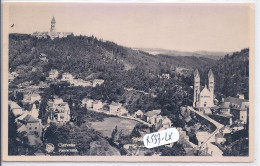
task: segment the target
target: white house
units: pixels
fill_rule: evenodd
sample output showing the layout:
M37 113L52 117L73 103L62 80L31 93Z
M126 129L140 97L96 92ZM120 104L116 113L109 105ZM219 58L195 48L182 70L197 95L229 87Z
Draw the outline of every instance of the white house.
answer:
M52 69L49 73L49 75L47 79L52 80L56 79L57 78L59 74L58 70L54 69Z
M21 102L26 103L32 104L36 101L42 102L41 101L41 96L40 95L36 93L31 93L33 94L29 93L25 93L23 96L23 101Z
M119 111L118 115L125 116L129 113L128 112L124 107L120 107L119 110Z
M40 56L40 60L44 62L48 62L47 55L43 53L41 53Z
M48 105L47 109L49 113L48 122L55 122L62 123L70 121L70 110L69 106L67 102L62 102L64 101L60 98L57 98L57 97L52 100L50 100L48 101Z
M122 105L123 104L119 103L113 101L109 106L109 112L112 114L117 114L119 109L120 109Z
M90 81L86 81L81 79L74 79L73 81L73 85L76 86L80 86L85 87L92 86L92 83Z
M219 144L224 143L226 140L222 133L217 133L215 136L215 142Z
M93 85L91 86L96 87L97 85L101 85L105 82L104 81L103 79L94 79L93 81Z
M82 102L81 106L89 109L92 108L93 108L93 102L95 102L91 99L85 98L82 100Z
M93 103L93 109L94 111L98 111L103 108L103 103L99 100L95 100Z
M69 84L73 84L74 78L72 75L73 74L67 73L63 73L62 76L61 81L65 81L71 83Z
M140 110L139 110L135 112L134 115L135 118L143 118L144 115L142 111Z
M144 115L146 121L151 124L155 125L156 123L156 119L159 114L160 116L161 110L151 110L153 111L146 112Z
M172 123L170 119L168 117L164 116L162 122L162 128L165 128L166 129L171 127Z
M11 72L13 73L8 73L8 81L11 82L16 78L19 74L15 72Z

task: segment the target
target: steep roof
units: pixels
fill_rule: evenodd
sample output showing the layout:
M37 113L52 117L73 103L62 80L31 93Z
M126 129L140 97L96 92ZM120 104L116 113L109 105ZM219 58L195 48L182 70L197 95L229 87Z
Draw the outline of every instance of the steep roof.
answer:
M200 95L210 94L210 92L207 87L206 85L200 93Z
M53 17L51 23L56 23L54 16Z
M160 114L161 112L161 110L151 110L153 111L146 112L145 115L149 117L155 116L156 114L156 116Z
M196 76L200 77L199 74L198 69L196 69L194 73L194 77L198 77Z
M235 106L236 108L241 109L242 108L243 110L242 106L243 108L244 106L244 110L247 104L248 106L247 102L248 104L248 100L236 98L234 97L228 97L223 101L228 102L230 102L231 106ZM242 104L243 103L245 104Z
M225 109L230 108L230 102L225 102L221 104L220 107L221 109Z
M11 109L21 109L21 108L17 103L12 101L8 101L8 103Z
M30 123L39 122L39 121L29 114L28 114L21 120L27 123Z
M213 77L214 79L214 75L211 69L210 69L208 74L208 78L209 78Z

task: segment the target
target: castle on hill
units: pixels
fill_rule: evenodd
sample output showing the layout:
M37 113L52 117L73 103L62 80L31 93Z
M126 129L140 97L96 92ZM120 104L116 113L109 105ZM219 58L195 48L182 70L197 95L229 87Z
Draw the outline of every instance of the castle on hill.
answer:
M209 108L214 106L214 77L213 73L211 69L210 70L208 74L208 87L205 83L205 86L203 87L200 86L200 76L198 70L196 69L194 73L194 96L193 107L200 108Z
M50 36L51 39L57 38L58 36L58 38L67 37L69 35L73 35L73 33L71 32L56 32L56 21L54 17L53 17L51 21L51 27L49 32L35 32L31 35L36 37L39 38L47 38L47 36Z

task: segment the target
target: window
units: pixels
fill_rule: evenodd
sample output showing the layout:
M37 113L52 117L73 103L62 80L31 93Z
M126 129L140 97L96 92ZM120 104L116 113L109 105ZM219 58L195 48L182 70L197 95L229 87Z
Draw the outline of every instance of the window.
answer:
M31 130L31 127L29 127L29 130Z
M34 128L37 129L37 127Z

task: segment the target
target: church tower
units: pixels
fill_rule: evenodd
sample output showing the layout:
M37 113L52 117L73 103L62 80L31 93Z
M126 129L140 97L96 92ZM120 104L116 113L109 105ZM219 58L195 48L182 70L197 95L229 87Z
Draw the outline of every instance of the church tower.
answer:
M197 68L194 73L194 96L193 107L198 107L199 103L198 104L199 100L200 88L200 76Z
M56 27L55 26L56 22L54 17L53 16L51 23L51 27L50 31L51 35L55 35L56 31Z
M208 75L208 84L211 97L212 102L214 99L214 75L211 69L210 68Z

